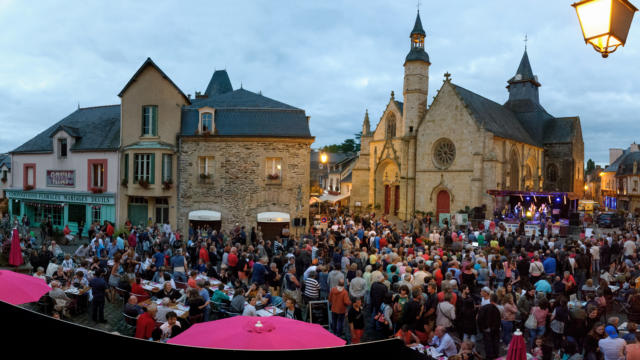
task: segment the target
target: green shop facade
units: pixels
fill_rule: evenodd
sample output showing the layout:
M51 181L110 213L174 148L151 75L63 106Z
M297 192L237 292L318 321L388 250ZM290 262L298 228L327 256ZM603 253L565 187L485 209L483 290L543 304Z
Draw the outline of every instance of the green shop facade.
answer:
M74 192L39 190L4 190L8 199L9 213L11 217L18 217L27 216L32 227L38 227L43 220L50 216L55 228L61 230L68 224L72 234L76 234L83 223L82 235L87 237L89 225L96 220L102 223L106 220L116 224L116 194L108 193Z

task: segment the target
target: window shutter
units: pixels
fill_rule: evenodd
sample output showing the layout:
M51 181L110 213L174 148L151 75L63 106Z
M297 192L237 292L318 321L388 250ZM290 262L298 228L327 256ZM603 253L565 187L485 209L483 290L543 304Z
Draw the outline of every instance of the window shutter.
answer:
M154 184L155 182L155 154L150 154L150 178L149 182L150 184Z
M154 107L151 107L152 112L151 129L151 133L153 136L157 136L158 119L157 114L157 110L158 112L157 106L152 106Z
M125 154L124 157L124 180L128 183L129 161L129 154Z

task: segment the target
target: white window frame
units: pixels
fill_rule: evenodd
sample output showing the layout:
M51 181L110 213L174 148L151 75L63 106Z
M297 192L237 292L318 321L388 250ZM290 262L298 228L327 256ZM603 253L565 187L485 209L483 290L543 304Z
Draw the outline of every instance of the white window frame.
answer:
M162 162L163 160L162 169L163 171L162 176L162 180L163 182L172 180L172 155L170 154L162 154Z
M153 132L153 122L155 119L155 123L156 133L158 132L157 116L154 119L153 115L153 109L158 107L154 105L144 105L143 108L143 136L157 136ZM155 113L157 114L157 109Z
M144 180L149 182L151 178L151 154L145 153L134 154L134 180L137 181Z
M213 113L209 112L204 112L201 114L200 127L200 131L203 132L207 131L208 132L213 133L213 128L214 124L213 119ZM206 120L211 123L209 123L209 127L205 131L204 128L205 116L210 116L210 118Z
M94 163L92 164L91 165L91 183L92 187L99 188L103 188L104 186L104 164L102 163ZM99 176L96 179L96 170Z
M207 175L212 176L214 172L214 160L215 160L213 156L200 156L198 161L199 167L199 174L203 174Z

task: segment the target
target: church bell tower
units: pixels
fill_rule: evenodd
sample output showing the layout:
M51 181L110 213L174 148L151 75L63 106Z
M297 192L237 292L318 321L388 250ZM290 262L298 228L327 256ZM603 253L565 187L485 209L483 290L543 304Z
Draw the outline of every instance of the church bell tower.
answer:
M429 71L430 64L429 57L424 48L424 42L426 34L422 26L419 11L418 11L414 27L410 35L411 43L409 52L405 59L404 67L405 71L404 77L403 92L404 101L403 110L404 135L415 135L419 122L424 116L427 106Z

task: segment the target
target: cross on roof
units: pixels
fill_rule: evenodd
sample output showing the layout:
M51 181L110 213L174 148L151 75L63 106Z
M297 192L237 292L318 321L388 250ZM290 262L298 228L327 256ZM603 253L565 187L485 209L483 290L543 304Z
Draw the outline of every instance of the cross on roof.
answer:
M525 35L524 41L525 43L525 51L527 50L527 46L528 38L526 33Z
M420 0L418 0L417 3L417 7L418 13L420 8L421 3Z
M451 74L448 72L447 71L444 75L445 79L445 81L450 81Z

